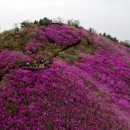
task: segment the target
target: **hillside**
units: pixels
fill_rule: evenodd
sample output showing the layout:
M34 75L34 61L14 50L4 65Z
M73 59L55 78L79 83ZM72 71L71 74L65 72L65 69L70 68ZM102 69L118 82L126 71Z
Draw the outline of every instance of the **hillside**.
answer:
M0 34L0 130L130 130L130 48L123 45L114 40L102 35L99 35L91 30L87 30L81 27L58 23L52 23L40 25L35 20L35 24L31 24L30 26L22 27L18 30L10 30Z

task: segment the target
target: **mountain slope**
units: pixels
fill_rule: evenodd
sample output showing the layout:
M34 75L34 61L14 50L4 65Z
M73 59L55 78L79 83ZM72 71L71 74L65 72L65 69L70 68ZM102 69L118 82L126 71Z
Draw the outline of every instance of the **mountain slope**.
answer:
M50 25L45 25L41 26L37 25L33 25L27 28L22 28L16 35L13 31L10 37L10 32L6 34L1 34L0 41L1 52L0 53L0 75L1 79L0 86L0 129L4 130L8 129L25 130L29 129L36 130L130 130L130 53L130 48L129 48L107 38L90 31L88 31L82 28L77 28L63 24L52 24ZM15 38L15 43L13 42Z

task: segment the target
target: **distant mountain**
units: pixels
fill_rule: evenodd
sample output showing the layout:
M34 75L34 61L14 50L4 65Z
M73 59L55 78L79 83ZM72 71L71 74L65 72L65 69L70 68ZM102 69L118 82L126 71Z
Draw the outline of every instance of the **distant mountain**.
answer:
M130 48L119 43L118 40L106 35L100 35L96 33L91 29L87 30L82 27L80 27L78 22L72 23L71 20L68 24L64 24L61 22L53 22L48 19L44 19L39 22L30 23L26 21L22 23L22 27L0 33L0 130L129 130L130 128Z

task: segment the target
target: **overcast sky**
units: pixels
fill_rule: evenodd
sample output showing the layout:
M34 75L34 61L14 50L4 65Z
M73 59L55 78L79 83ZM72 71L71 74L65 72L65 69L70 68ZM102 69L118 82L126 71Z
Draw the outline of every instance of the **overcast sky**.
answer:
M86 28L92 27L96 29L97 31L102 33L105 32L114 36L115 36L121 40L130 40L130 0L0 0L0 31L14 27L14 23L19 23L25 20L32 20L37 19L37 20L46 16L46 17L53 18L61 17L65 19L76 19L80 20L82 26Z

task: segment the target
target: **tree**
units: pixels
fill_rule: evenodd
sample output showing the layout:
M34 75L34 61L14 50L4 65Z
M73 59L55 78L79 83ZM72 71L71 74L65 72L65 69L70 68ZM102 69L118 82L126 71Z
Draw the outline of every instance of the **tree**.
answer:
M130 41L128 40L124 40L126 41L121 41L119 42L127 47L130 47Z
M18 25L18 24L19 23L15 23L14 26L15 27L14 30L16 34L19 30Z
M52 20L47 18L48 17L44 17L44 18L39 20L39 24L42 25L48 25L52 24Z
M71 26L73 25L73 20L71 19L72 20L68 20L67 23L70 27Z
M74 20L74 26L78 28L80 24L81 23L77 20Z
M36 20L35 19L34 24L38 24L38 21Z
M78 28L80 24L81 23L77 20L71 20L73 19L69 20L68 19L67 24L70 26L74 26Z
M96 30L94 28L90 27L88 30L90 31L88 32L95 32L96 34Z
M106 33L103 33L103 36L106 36Z
M32 23L27 20L25 22L24 20L21 24L21 27L30 27Z

